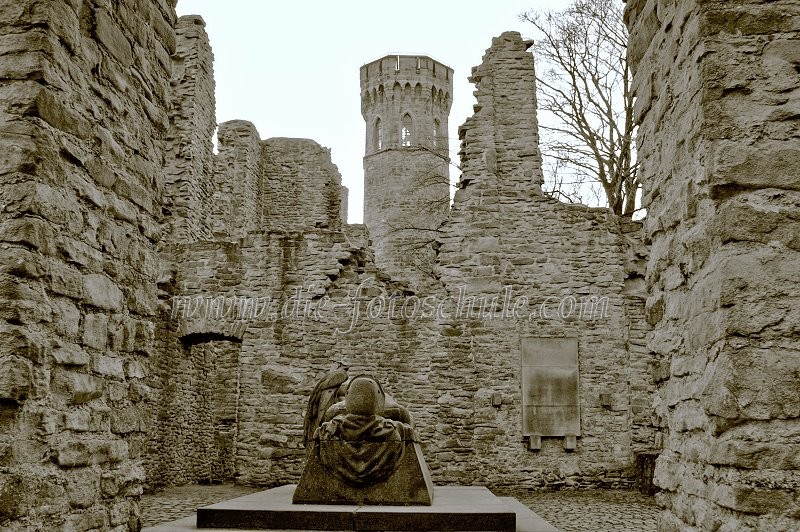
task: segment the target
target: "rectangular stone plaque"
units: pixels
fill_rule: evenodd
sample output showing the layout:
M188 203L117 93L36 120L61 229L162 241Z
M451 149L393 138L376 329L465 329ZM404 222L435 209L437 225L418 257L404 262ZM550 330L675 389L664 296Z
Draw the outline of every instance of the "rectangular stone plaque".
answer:
M577 338L546 338L524 337L521 343L521 360L523 436L535 435L544 436L563 437L568 434L580 436L580 411L579 388L578 349Z

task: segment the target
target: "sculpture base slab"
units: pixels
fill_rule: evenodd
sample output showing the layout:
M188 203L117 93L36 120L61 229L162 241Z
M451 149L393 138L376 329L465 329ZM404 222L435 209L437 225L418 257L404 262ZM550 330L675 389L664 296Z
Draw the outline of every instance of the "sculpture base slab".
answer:
M480 487L435 487L434 503L430 506L374 506L295 504L291 502L296 485L287 485L226 501L198 509L196 519L191 517L145 529L146 532L155 532L195 530L213 530L334 531L436 531L559 532L514 498L494 496L488 489Z

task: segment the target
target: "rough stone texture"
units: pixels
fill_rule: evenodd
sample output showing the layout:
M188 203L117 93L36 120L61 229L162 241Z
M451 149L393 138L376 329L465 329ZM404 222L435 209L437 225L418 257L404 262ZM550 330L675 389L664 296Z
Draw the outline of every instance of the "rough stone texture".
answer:
M377 264L398 279L409 280L414 286L423 286L429 281L433 254L430 244L436 239L436 229L445 217L450 203L448 118L452 102L452 69L426 56L390 55L362 66L360 72L362 115L366 123L364 170L364 222L369 230ZM404 116L411 120L410 137L403 137Z
M5 338L0 356L0 449L0 528L34 530L138 529L139 521L138 497L142 490L141 457L146 428L135 421L140 402L128 393L144 375L127 375L123 368L146 362L154 347L152 322L156 309L157 243L159 239L165 144L169 121L171 61L174 45L174 6L164 0L103 2L9 0L0 2L0 78L0 170L2 174L0 226L0 330Z
M795 530L800 528L800 475L796 458L800 453L800 336L798 332L800 301L798 231L798 187L797 146L800 133L797 122L800 15L797 2L703 1L656 2L652 0L629 2L626 19L631 31L631 52L634 62L639 128L638 147L648 217L644 229L653 246L647 269L647 320L655 326L648 344L657 357L655 409L663 432L663 450L656 464L655 483L662 488L659 530Z
M273 138L262 142L262 162L265 179L262 187L263 193L261 204L265 210L264 215L264 224L272 229L287 231L298 231L311 227L328 228L337 229L341 227L341 177L337 168L331 161L330 150L311 140L305 139Z
M266 227L286 231L300 231L308 227L342 228L341 174L331 160L330 150L309 139L274 138L262 141L251 122L236 120L221 124L218 131L219 152L214 159L216 189L214 193L213 224L215 237L232 240L245 237Z
M215 185L214 181L212 137L216 128L213 65L213 56L202 18L194 16L180 17L176 27L176 50L172 58L172 107L170 113L170 130L165 177L165 196L164 207L169 210L165 230L169 239L191 241L212 238L211 218L208 214L213 211Z
M497 484L514 485L522 476L537 477L555 485L629 475L634 453L651 447L654 437L647 406L649 355L644 345L642 266L646 251L638 240L639 224L615 218L608 210L563 204L540 193L541 173L536 124L535 77L532 56L518 33L507 32L494 40L481 65L473 69L472 79L476 84L476 113L460 128L462 176L449 219L443 225L436 268L448 296L456 297L459 290L490 301L507 287L530 300L518 310L528 319L480 319L443 321L441 333L448 336L433 364L443 368L432 375L442 407L436 425L447 428L448 440L460 442L457 454L445 446L438 450L444 470L469 483L492 477ZM520 445L520 342L525 337L578 337L580 375L581 435L577 453L564 455L561 439L546 439L538 456ZM607 297L608 305L603 318L590 301ZM498 410L489 406L490 395L500 392L503 404ZM559 314L547 301L566 302ZM601 405L601 394L610 394L610 405ZM463 411L474 411L474 419L464 419ZM571 300L577 304L570 314ZM487 313L476 308L474 315Z

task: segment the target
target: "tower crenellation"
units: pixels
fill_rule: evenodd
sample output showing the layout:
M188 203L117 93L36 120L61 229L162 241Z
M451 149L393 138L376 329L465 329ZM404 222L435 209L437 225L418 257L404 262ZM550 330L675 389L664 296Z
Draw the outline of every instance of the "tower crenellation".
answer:
M383 149L407 147L409 142L440 150L447 147L447 125L452 99L452 69L428 56L388 55L363 66L361 70L362 114L368 125L366 136L365 154L369 155ZM403 117L410 116L416 139L403 138Z

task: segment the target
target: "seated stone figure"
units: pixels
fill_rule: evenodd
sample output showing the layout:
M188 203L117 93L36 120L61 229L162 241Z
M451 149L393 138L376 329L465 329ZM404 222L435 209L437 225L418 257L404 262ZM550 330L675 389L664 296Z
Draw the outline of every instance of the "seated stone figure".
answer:
M350 381L344 403L347 412L339 414L321 425L313 438L322 442L331 442L319 446L319 457L323 468L343 481L354 486L364 486L386 480L396 470L404 451L404 441L418 441L414 431L410 424L383 417L386 399L384 391L377 381L367 376L359 376Z
M423 458L417 435L410 423L411 418L407 410L395 402L387 409L387 397L381 385L373 377L362 375L351 380L347 385L344 400L329 407L323 417L318 406L309 404L306 420L312 412L315 419L327 419L315 431L307 443L310 447L302 477L293 497L295 503L364 504L431 504L433 491L429 473ZM314 401L318 386L312 396L310 403ZM400 419L389 419L385 413Z

